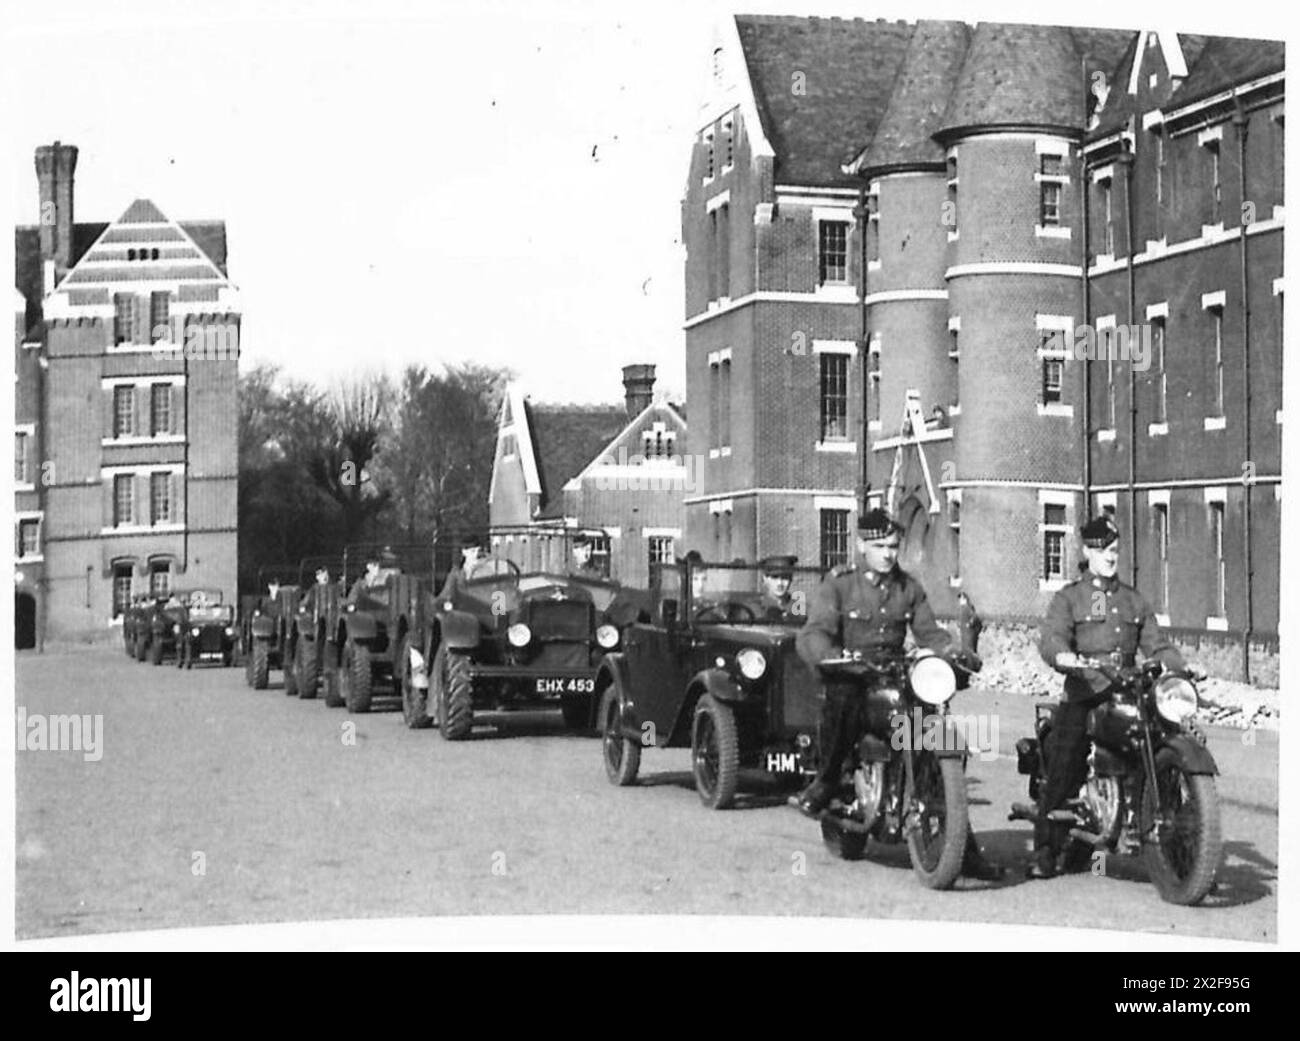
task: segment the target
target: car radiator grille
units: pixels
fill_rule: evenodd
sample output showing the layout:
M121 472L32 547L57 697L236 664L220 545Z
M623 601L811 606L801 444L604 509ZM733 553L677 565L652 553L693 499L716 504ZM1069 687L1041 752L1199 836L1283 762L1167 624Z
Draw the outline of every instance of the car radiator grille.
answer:
M529 625L536 640L573 640L585 643L590 639L592 631L591 605L586 603L564 602L542 602L533 604L529 616Z

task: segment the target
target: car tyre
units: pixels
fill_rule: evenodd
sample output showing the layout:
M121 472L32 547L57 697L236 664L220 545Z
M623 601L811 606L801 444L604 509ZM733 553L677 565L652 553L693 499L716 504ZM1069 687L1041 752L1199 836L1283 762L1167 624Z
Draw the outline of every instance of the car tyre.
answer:
M294 667L294 656L287 656L283 650L281 656L281 666L283 677L285 695L293 697L299 696L297 677Z
M371 655L368 647L356 643L350 639L344 644L344 653L340 676L343 698L347 710L352 713L362 714L370 711L372 699L372 680Z
M627 738L620 731L621 707L621 694L617 682L612 682L605 690L602 696L598 714L602 743L602 755L607 779L616 786L630 786L636 782L641 756L640 742Z
M317 658L315 641L303 638L299 638L294 665L296 676L298 698L303 699L315 699L318 693L319 673L319 663Z
M730 807L734 800L738 784L739 762L739 739L733 709L706 694L700 698L695 710L692 728L692 762L696 785L701 800L707 808L718 810Z
M402 701L403 716L406 726L411 729L426 729L432 726L434 721L428 714L428 689L417 689L413 683L413 675L410 658L410 636L403 636L398 649L398 656L395 664Z
M267 688L269 676L269 646L267 641L262 639L255 639L249 668L250 668L253 689L262 690Z
M163 644L161 639L151 641L150 650L150 661L155 666L160 666L163 661Z
M473 711L472 682L469 659L465 654L450 650L445 645L439 648L435 673L437 678L438 718L441 735L448 740L462 740L470 734L473 726Z
M340 692L340 668L336 665L327 664L324 668L322 676L322 695L325 706L329 708L337 708L344 707L345 702Z

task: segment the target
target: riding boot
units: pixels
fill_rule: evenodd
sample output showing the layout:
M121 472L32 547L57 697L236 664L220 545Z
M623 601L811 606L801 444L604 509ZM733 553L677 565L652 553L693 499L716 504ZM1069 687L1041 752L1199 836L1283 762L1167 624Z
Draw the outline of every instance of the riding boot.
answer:
M1057 873L1058 848L1057 839L1057 830L1051 821L1041 817L1034 823L1034 848L1027 871L1027 877L1031 879L1046 879L1054 877Z
M964 876L983 881L997 881L1004 877L1005 872L1004 868L989 861L984 855L972 832L968 831L963 857L963 862L961 872Z

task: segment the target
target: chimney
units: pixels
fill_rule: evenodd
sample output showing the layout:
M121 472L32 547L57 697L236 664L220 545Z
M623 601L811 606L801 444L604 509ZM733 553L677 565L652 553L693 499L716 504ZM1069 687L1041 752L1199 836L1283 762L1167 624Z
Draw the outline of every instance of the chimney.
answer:
M40 210L39 221L40 243L42 261L53 260L58 278L68 269L71 259L74 219L73 207L74 187L74 175L78 154L77 147L56 142L51 146L39 146L35 153L35 165L38 178Z
M655 381L655 364L635 364L623 367L623 379L627 412L629 419L633 418L651 404L653 397L653 389Z

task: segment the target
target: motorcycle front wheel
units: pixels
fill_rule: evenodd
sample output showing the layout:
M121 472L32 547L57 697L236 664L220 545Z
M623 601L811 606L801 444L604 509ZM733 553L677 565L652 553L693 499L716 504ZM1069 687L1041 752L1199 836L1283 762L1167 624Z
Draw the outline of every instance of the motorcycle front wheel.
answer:
M939 758L928 752L919 752L914 759L914 789L909 793L910 825L907 830L907 844L914 873L926 888L945 889L952 887L961 870L968 829L968 820L965 781L961 758L955 757Z
M1194 905L1203 900L1213 886L1221 855L1221 823L1216 784L1212 775L1186 773L1176 752L1166 747L1156 755L1156 792L1144 791L1142 829L1144 840L1144 860L1151 878L1164 901L1179 905Z

